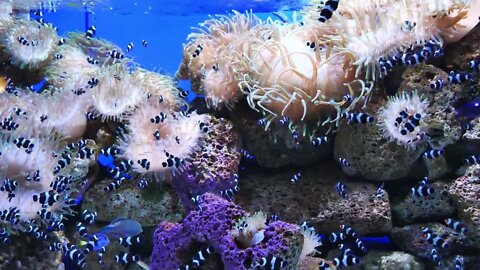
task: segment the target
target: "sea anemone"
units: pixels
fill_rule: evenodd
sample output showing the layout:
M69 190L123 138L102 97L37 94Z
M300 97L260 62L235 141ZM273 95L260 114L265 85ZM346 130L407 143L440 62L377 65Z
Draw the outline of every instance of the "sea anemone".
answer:
M54 27L50 24L40 23L35 21L17 20L9 28L6 34L7 35L4 42L4 52L9 55L12 63L22 68L26 67L30 69L37 69L41 68L49 61L53 58L53 53L58 44L59 38Z
M429 104L428 100L421 97L415 92L401 92L395 96L389 97L387 103L377 112L378 120L377 124L384 137L392 141L396 141L398 145L403 145L408 149L413 150L417 148L420 144L424 143L424 139L428 130L428 122L429 116L426 111Z
M304 226L300 226L300 230L304 237L303 245L299 261L300 261L308 255L310 255L317 252L316 248L322 245L321 238L318 233L317 233L313 227Z
M266 128L275 120L279 121L283 116L290 120L289 128L294 129L298 126L303 130L302 135L306 133L304 126L306 123L316 127L338 121L340 113L369 94L371 88L366 86L364 82L354 83L354 73L347 71L347 64L351 61L350 54L344 51L341 40L328 39L314 28L309 26L272 24L273 32L271 38L263 42L258 40L249 58L244 58L244 63L248 68L248 73L243 76L240 83L241 88L247 96L247 100L250 107L265 114ZM345 99L348 94L349 98Z
M121 154L119 157L136 162L131 168L135 172L148 175L152 178L170 178L182 165L192 152L196 151L199 147L204 133L201 126L208 118L204 115L199 115L195 113L185 116L180 113L172 112L157 100L150 99L139 106L137 110L128 117L127 133L122 136L118 146ZM145 158L150 164L147 169L139 163Z
M57 88L62 88L68 91L75 91L80 89L89 87L88 85L88 81L95 77L101 66L88 62L88 55L84 53L82 49L75 45L65 44L58 47L54 54L62 56L60 58L50 62L46 69L46 79L49 83Z
M169 108L169 111L178 111L182 105L186 104L185 103L184 99L180 98L179 94L179 90L177 89L173 80L170 76L164 75L158 73L145 70L146 69L138 68L133 71L132 76L141 86L147 93L150 98L159 101L161 100L162 106L164 108Z
M32 223L32 220L44 219L40 224L51 224L52 221L61 222L64 214L71 214L72 210L70 208L73 203L68 190L69 190L69 185L86 175L86 170L78 174L76 178L68 175L60 174L54 175L53 171L60 158L51 153L60 153L62 141L54 134L49 134L48 136L23 138L8 136L2 136L0 139L0 149L2 149L2 154L0 160L0 167L2 181L7 178L16 183L14 190L10 192L3 191L0 195L0 212L13 214L9 219L4 219L0 220L0 224L4 227L11 233L15 233L27 229L27 224L38 226ZM25 148L26 144L21 145L18 141L26 138L33 146ZM49 200L42 202L39 198L42 193L49 196ZM59 182L63 182L63 187L60 188ZM14 194L13 198L10 194Z
M240 71L232 66L236 56L235 51L261 36L265 27L262 26L261 20L250 12L244 14L234 11L232 16L216 16L202 23L195 33L190 34L188 37L189 42L184 46L184 58L177 74L178 78L184 79L191 78L193 90L203 92L208 106L217 109L224 107L231 109L242 95L238 85L238 79L236 75Z
M87 121L85 114L92 103L90 96L79 96L69 91L55 90L53 95L47 94L38 94L28 90L16 89L18 96L4 92L0 96L0 122L7 123L12 127L3 126L3 133L10 134L14 136L47 136L53 128L63 137L69 140L76 140L83 136L86 129Z
M231 233L235 238L242 248L247 248L256 245L261 242L264 238L264 232L266 227L267 219L267 215L262 212L258 212L252 215L243 217L236 222Z
M443 46L443 42L453 42L458 40L471 30L478 22L472 22L472 16L479 12L474 8L478 1L462 1L458 0L432 1L421 1L411 0L403 1L393 0L371 1L340 1L338 8L329 21L322 23L318 21L319 7L324 6L318 0L314 0L304 11L306 23L324 31L334 31L333 36L341 35L344 39L345 47L355 58L351 65L356 70L355 77L364 76L367 80L375 78L378 72L379 59L383 57L387 58L422 46L429 41L433 41L439 46Z
M125 118L126 114L133 112L136 106L146 99L147 93L133 76L128 71L127 67L121 63L117 63L110 66L105 67L100 70L97 78L98 80L96 87L93 90L93 97L95 114L102 116L102 121L110 120L121 121Z

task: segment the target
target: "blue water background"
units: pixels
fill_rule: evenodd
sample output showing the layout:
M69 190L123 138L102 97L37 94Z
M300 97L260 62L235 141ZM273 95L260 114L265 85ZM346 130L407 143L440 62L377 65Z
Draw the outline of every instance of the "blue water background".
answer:
M194 2L187 8L189 1L180 1L185 8L178 10L172 8L174 1L166 0L159 1L139 1L137 5L132 1L114 1L124 6L107 6L95 8L95 14L89 14L89 24L97 27L96 37L107 39L118 45L124 50L130 42L134 42L134 49L128 55L134 59L141 67L170 75L174 75L182 59L182 46L186 41L188 34L192 32L191 28L208 19L210 14L226 14L233 9L243 12L252 8L256 15L265 20L273 12L293 8L285 5L290 1L278 5L279 1L232 1L226 6L219 6L217 1ZM79 6L74 7L62 6L57 12L45 14L44 20L57 26L59 34L63 35L71 31L85 31L85 12L83 7ZM140 42L144 39L148 41L148 48L144 48ZM156 5L148 6L150 2L156 2ZM169 8L161 8L165 3ZM265 11L257 13L258 10Z

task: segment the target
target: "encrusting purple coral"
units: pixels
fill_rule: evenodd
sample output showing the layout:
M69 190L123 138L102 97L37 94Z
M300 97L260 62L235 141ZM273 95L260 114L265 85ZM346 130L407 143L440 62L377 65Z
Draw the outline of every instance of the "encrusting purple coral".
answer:
M222 260L224 269L240 270L251 269L261 265L263 258L267 259L269 264L274 259L283 264L283 269L295 269L302 249L304 238L298 226L280 221L271 222L265 227L263 240L257 244L246 248L240 247L232 232L238 220L245 216L246 212L233 203L207 192L199 198L199 210L190 212L182 223L161 222L154 234L154 248L151 258L150 270L158 269L165 270L176 269L189 264L195 249L199 244L212 247Z

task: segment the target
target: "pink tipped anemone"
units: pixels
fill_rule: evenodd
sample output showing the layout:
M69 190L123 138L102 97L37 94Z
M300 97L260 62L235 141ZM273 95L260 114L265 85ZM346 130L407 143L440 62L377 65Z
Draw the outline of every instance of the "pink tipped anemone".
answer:
M50 134L51 130L55 130L63 137L69 140L78 140L85 132L87 124L87 120L85 114L91 105L91 98L87 95L78 96L70 91L63 91L59 90L55 91L53 95L49 94L37 94L27 90L18 90L19 95L18 97L12 94L4 93L0 94L0 120L4 121L8 119L19 126L13 130L2 129L3 133L15 136L45 136ZM14 109L20 109L22 113L16 113Z
M403 145L407 149L414 150L425 143L426 133L428 130L428 126L429 114L427 114L427 109L429 104L427 99L421 97L415 92L403 92L388 98L387 104L380 108L377 114L378 120L377 124L384 137L391 141L395 141L399 145ZM402 119L400 123L397 120L400 115L400 113L405 110L409 117L417 114L421 116L419 123L412 132L411 130L405 134L401 134L409 120L406 118Z
M294 129L298 126L306 132L305 125L321 126L329 123L338 122L341 111L346 110L370 93L371 87L367 87L363 81L354 81L354 72L348 70L348 64L351 60L352 55L345 51L341 39L336 40L324 37L322 33L309 26L285 25L271 23L272 35L267 41L258 40L247 55L251 55L242 60L248 71L241 79L240 86L247 96L247 101L251 108L264 114L267 128L273 123L277 123L282 117L288 117L290 123L289 128ZM351 95L351 101L344 100L344 95Z
M219 109L225 106L231 110L241 96L236 73L240 71L233 68L233 62L236 60L232 58L236 49L243 46L262 35L264 27L259 19L250 12L243 14L234 11L231 16L216 16L202 23L195 33L188 35L189 42L184 46L184 58L177 74L177 78L186 79L190 77L194 91L203 92L208 106L214 109Z
M7 228L7 231L15 233L26 229L26 222L33 220L39 220L42 218L38 215L38 211L45 210L52 213L52 220L62 221L63 215L72 213L70 195L68 190L57 193L57 191L51 191L58 196L57 200L43 207L39 201L34 201L34 195L38 195L43 192L48 192L52 189L51 184L59 175L54 175L53 170L57 163L59 158L51 154L60 151L59 145L61 142L55 134L50 134L49 136L28 138L34 145L30 153L27 153L25 148L19 148L14 142L16 138L9 136L2 136L0 139L0 147L2 153L0 157L0 168L2 183L5 178L17 181L18 185L14 191L15 196L9 201L7 192L0 190L0 212L16 208L17 214L18 224L12 224L12 222L7 220L0 220L0 226ZM35 173L38 169L38 181L33 180ZM72 178L71 181L74 182L81 178ZM41 224L47 224L47 220L42 220ZM79 177L85 176L86 172L85 170ZM27 181L27 176L32 177Z
M11 63L20 67L20 68L37 69L43 68L46 64L54 58L54 51L58 44L59 38L54 27L50 24L44 24L34 21L17 20L13 22L7 31L4 43L4 53L10 56Z
M115 121L121 121L125 118L126 114L133 112L136 106L146 99L147 93L138 82L128 71L127 67L123 63L118 63L102 68L97 77L98 81L98 85L93 88L93 103L94 113L101 116L102 121L112 120Z

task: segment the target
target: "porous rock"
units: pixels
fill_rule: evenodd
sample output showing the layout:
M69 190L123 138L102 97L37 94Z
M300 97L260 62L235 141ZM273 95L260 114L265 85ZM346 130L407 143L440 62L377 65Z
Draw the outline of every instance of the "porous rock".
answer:
M345 176L341 171L336 163L330 162L314 166L303 171L299 182L294 184L290 182L291 177L299 171L269 172L253 172L240 178L240 191L235 198L236 202L250 212L264 211L270 214L276 214L284 221L298 224L305 221L314 226L319 232L326 233L337 231L340 224L351 224L359 234L377 234L389 232L392 226L390 204L387 196L381 199L375 199L375 194L377 187L371 184L354 180L345 180ZM336 191L336 184L341 180L346 186L348 199L344 199Z
M430 65L418 65L406 69L402 75L402 83L397 91L404 91L408 92L415 91L420 95L426 97L429 103L427 110L429 117L428 125L429 143L434 149L441 149L448 145L453 144L461 138L462 132L461 123L457 120L455 109L453 105L457 97L462 90L461 86L448 84L448 74L440 69ZM441 78L446 84L440 91L433 91L430 87L430 83Z
M277 168L290 165L297 166L306 166L312 164L329 155L331 151L331 136L329 142L320 146L312 146L311 142L305 137L301 139L299 144L295 144L291 133L286 126L273 131L267 131L257 123L258 119L251 115L243 112L237 112L232 118L236 123L240 130L244 149L254 156L259 165L266 168Z
M154 226L163 220L180 221L184 213L181 202L173 189L162 183L150 183L145 190L141 190L136 187L136 182L134 181L124 183L120 188L111 193L103 191L103 187L109 184L113 180L109 179L97 183L86 192L82 208L96 211L98 215L97 219L101 221L110 221L120 217L127 217L135 219L143 226Z
M458 214L460 218L470 230L470 237L474 239L479 247L480 245L480 165L474 165L467 168L465 175L456 179L450 187L449 192L451 195L458 208Z
M434 192L432 195L424 197L413 195L410 193L400 201L392 201L392 214L395 224L401 226L414 223L422 222L426 222L430 220L441 220L452 216L455 214L456 210L454 203L448 195L448 185L443 182L436 182L428 186L434 188Z
M360 266L361 269L370 270L421 270L425 268L422 262L417 258L408 253L397 251L390 252L386 252L370 251L366 256L362 258Z
M422 258L429 259L431 255L430 253L434 246L427 241L423 236L422 228L427 227L434 231L434 233L442 237L445 237L449 243L450 247L447 249L436 248L440 255L446 257L452 254L463 254L479 252L479 247L470 236L457 233L450 228L439 223L426 223L422 224L415 224L402 227L394 227L390 235L394 245L403 251Z
M351 168L346 168L343 170L353 170L357 175L371 180L380 181L384 181L400 179L407 176L417 160L426 148L420 147L415 150L408 150L403 146L396 143L385 138L376 123L376 118L374 123L363 124L347 123L347 121L342 121L337 131L335 139L334 152L335 158L345 158L351 164ZM371 115L375 115L379 108L385 104L385 99L371 100L363 111Z

